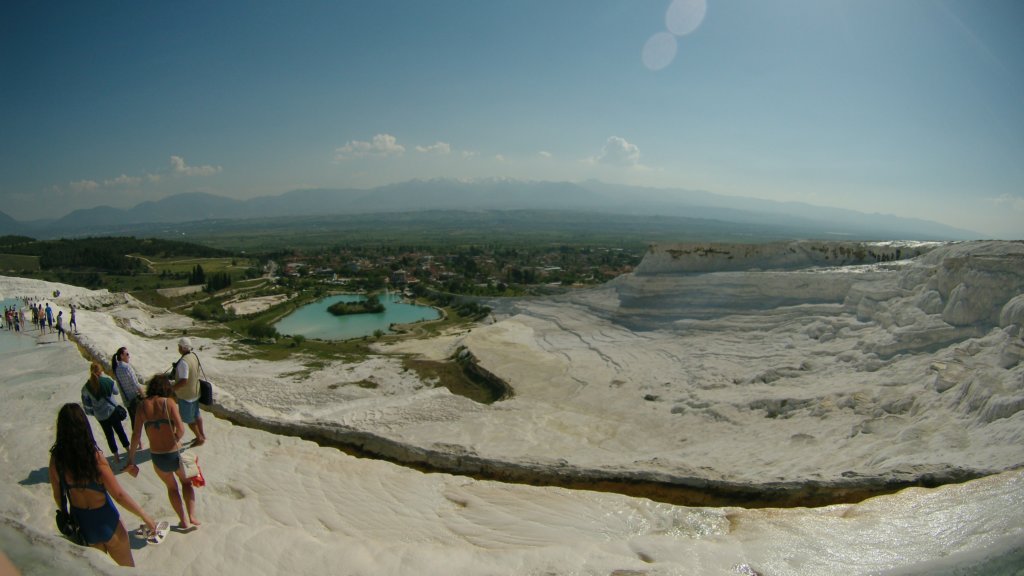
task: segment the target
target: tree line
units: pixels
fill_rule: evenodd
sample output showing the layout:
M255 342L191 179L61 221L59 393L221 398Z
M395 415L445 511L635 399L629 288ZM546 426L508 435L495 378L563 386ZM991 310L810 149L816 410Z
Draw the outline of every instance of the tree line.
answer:
M336 316L366 313L379 313L385 311L385 307L380 301L377 295L369 295L366 299L353 302L348 302L340 301L328 307L328 312Z
M189 276L188 281L188 285L206 285L205 290L211 293L227 288L233 283L230 274L226 272L217 272L207 276L201 265L196 264L193 268Z
M37 256L41 270L66 270L93 271L126 275L142 271L145 265L128 254L157 257L187 256L196 257L221 257L233 255L225 250L184 242L155 239L137 239L133 237L98 237L39 241L26 236L1 236L0 241L0 253Z

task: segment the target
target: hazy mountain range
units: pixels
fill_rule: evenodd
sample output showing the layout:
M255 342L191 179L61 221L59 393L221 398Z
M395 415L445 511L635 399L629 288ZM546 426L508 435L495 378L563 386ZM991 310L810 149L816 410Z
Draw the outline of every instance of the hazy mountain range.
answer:
M746 224L779 229L780 235L810 238L957 240L980 238L978 233L925 220L815 206L803 203L773 201L720 195L701 191L636 187L589 181L580 183L523 181L496 179L468 181L439 179L410 181L368 189L298 189L278 195L239 200L201 192L178 194L125 209L106 206L77 210L57 220L17 221L0 211L0 234L22 234L41 239L93 235L136 234L140 225L194 222L205 220L242 219L411 212L431 210L485 211L548 210L604 214L612 220L615 215L673 217L718 222L724 227L741 228Z

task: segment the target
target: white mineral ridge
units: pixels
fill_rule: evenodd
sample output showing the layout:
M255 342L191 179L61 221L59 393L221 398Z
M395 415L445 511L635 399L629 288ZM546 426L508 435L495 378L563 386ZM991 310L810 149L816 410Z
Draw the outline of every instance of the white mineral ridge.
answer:
M943 574L993 558L1024 558L1024 363L1020 362L1024 244L1009 241L931 245L801 245L804 254L845 254L858 247L890 256L896 248L918 251L913 259L831 267L813 259L756 254L739 270L718 263L672 270L672 252L693 247L654 247L637 271L600 287L551 298L495 303L495 322L435 338L384 346L388 350L438 359L466 353L514 390L513 398L486 406L449 394L386 356L324 366L298 359L281 362L234 359L242 344L197 336L200 326L188 318L143 305L129 296L16 278L0 278L0 296L78 307L79 347L106 362L117 346L129 346L135 366L145 375L169 369L180 334L189 333L219 394L217 413L245 426L206 413L208 444L196 449L209 485L199 490L199 532L172 535L160 546L135 544L138 567L153 574L602 574ZM102 552L72 546L56 534L45 465L59 405L77 401L88 367L77 346L28 332L38 342L1 355L6 369L0 426L0 547L25 574L121 573ZM992 475L932 489L912 488L859 502L810 508L683 507L615 494L484 481L350 456L293 436L293 432L359 442L389 457L457 468L490 467L688 483L716 482L756 489L817 483L823 487L942 477ZM162 485L146 462L138 479L118 475L130 493L158 519L174 519ZM129 529L139 520L121 513Z
M611 471L627 471L635 477L701 478L753 484L818 481L826 485L950 476L965 471L982 474L1018 468L1024 461L1024 365L1021 361L1021 295L1024 291L1024 243L980 242L927 246L927 253L913 260L856 266L771 270L766 256L753 264L762 271L697 272L692 262L683 261L683 273L672 273L666 264L677 247L654 248L637 270L602 287L555 299L514 301L499 322L474 330L460 340L485 369L512 385L516 397L493 407L461 411L455 421L410 422L398 413L376 413L381 431L429 447L429 442L462 446L481 457ZM416 342L399 348L414 351Z

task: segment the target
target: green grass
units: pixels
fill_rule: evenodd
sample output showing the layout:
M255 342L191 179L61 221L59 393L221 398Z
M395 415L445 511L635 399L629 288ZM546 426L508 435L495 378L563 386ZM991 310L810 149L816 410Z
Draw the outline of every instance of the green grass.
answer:
M232 332L239 345L232 348L226 358L231 360L254 359L273 361L295 359L301 361L308 371L321 369L330 361L358 362L373 353L368 349L369 340L358 339L345 341L331 341L315 339L306 339L299 345L291 337L282 337L273 342L269 341L259 342L253 339L240 336L238 332Z
M466 397L479 403L490 404L500 399L500 392L490 387L486 383L476 380L468 375L456 361L436 361L407 358L402 362L405 368L416 372L421 380L425 382L436 382L435 386L444 387L454 394Z
M201 266L206 275L222 272L229 272L234 280L237 274L239 278L254 264L251 259L233 257L211 258L188 258L174 257L172 258L143 258L151 268L151 272L158 274L165 272L169 274L190 274L197 265Z
M40 270L39 260L39 256L9 254L0 254L0 270L18 272L27 271L34 272Z

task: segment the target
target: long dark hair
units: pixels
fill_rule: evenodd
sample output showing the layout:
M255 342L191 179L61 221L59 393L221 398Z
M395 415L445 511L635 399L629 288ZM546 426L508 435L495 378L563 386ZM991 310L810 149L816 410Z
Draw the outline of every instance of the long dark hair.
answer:
M126 347L122 346L115 352L111 360L111 364L112 370L116 376L117 367L120 362L119 358L122 353L126 350Z
M96 459L97 446L85 412L79 403L65 403L58 412L56 426L56 440L49 452L61 470L67 473L77 482L98 482L100 477Z

